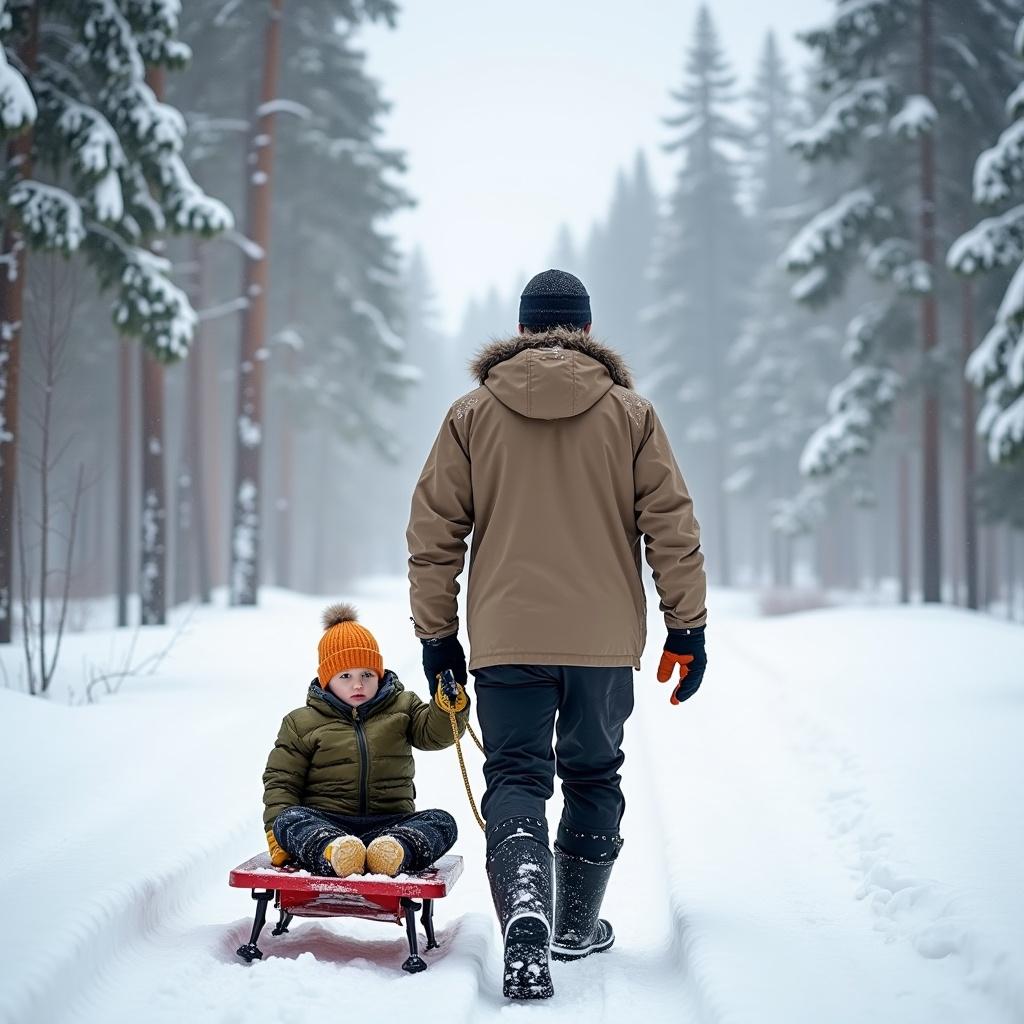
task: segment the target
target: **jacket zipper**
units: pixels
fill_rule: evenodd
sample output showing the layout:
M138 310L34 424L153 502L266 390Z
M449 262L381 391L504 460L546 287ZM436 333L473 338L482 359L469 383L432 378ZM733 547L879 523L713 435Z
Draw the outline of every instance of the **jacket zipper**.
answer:
M360 756L359 787L360 815L366 815L368 804L368 751L363 726L359 719L358 710L354 710L353 714L355 730Z

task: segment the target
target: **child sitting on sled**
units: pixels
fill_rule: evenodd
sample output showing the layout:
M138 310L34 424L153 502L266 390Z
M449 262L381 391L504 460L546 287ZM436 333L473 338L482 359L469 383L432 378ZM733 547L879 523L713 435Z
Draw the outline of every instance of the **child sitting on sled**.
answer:
M435 809L416 812L412 746L422 750L439 750L454 744L448 705L455 709L458 733L464 732L468 716L468 699L462 684L444 682L428 704L403 686L394 672L385 670L376 639L358 620L354 606L337 603L323 612L324 634L320 641L318 674L309 687L305 706L290 712L283 721L264 774L264 824L272 862L276 867L290 861L315 874L345 876L366 872L390 875L423 870L452 848L457 837L456 822L448 812Z

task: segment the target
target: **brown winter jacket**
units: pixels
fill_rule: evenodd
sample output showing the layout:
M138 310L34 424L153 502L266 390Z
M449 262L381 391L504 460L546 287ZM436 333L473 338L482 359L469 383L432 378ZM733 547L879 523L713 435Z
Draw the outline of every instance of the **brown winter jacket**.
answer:
M706 584L699 535L691 500L662 425L651 403L633 390L629 372L618 354L581 331L560 328L540 334L524 335L486 345L470 366L480 386L457 400L449 410L415 487L407 533L411 606L415 635L422 639L445 636L458 631L457 598L468 533L472 533L467 609L471 669L497 664L638 665L646 640L646 605L639 540L643 535L667 627L685 628L704 624Z

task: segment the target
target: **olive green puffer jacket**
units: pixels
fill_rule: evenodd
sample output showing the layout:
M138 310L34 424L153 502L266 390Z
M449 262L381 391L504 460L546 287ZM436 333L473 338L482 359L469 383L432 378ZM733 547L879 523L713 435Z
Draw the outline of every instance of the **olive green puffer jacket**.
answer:
M414 692L405 689L394 672L386 670L376 696L361 707L351 707L323 689L316 679L310 685L305 706L289 713L283 721L263 776L265 830L270 830L277 815L289 806L304 805L337 814L352 815L410 813L415 810L414 761L411 748L436 751L454 744L449 716L434 701L424 702ZM469 714L468 704L456 717L459 734L464 732Z

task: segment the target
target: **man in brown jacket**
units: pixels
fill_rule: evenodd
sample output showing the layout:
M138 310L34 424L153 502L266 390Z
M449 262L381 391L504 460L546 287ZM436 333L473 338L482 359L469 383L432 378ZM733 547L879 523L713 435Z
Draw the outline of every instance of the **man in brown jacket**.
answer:
M688 491L653 405L634 391L630 373L618 354L590 337L590 299L581 282L571 274L551 269L532 278L521 297L519 335L484 346L470 366L479 386L451 405L414 491L407 534L412 618L432 692L439 673L449 668L464 682L468 672L458 633L457 598L469 533L472 537L467 603L470 661L486 755L482 811L487 824L487 871L505 942L505 994L517 999L551 996L548 956L571 961L612 946L612 926L598 916L611 868L623 841L618 831L624 807L620 786L622 728L633 707L633 676L646 642L646 604L639 544L643 536L668 633L657 675L663 682L679 667L671 699L676 704L695 693L704 671L705 579L698 527ZM565 801L554 853L556 901L552 928L552 859L544 810L558 772Z

